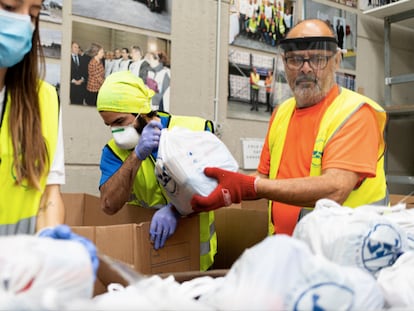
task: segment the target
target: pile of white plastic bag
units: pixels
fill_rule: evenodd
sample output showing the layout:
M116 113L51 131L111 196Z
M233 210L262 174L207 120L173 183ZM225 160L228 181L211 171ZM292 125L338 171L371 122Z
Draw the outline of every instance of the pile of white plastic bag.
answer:
M16 310L319 310L409 310L414 304L414 252L412 246L414 210L406 210L404 204L388 207L365 206L354 209L341 206L329 200L319 200L313 211L300 220L292 237L281 235L270 236L244 252L232 266L224 277L213 278L205 275L179 284L172 275L164 279L158 276L144 276L138 281L125 287L118 284L110 284L106 293L91 297L93 284L91 267L88 254L79 243L31 237L0 238L0 247L9 251L0 257L0 309Z
M313 212L305 216L296 226L293 237L305 242L315 254L323 256L329 260L344 266L357 267L370 273L376 278L378 284L381 288L385 299L385 308L398 307L413 307L414 301L414 209L406 209L405 204L401 203L391 207L383 206L361 206L357 208L344 207L330 200L324 199L318 201Z
M358 267L367 271L374 275L383 268L391 266L400 255L409 249L407 236L406 232L395 223L374 210L373 208L351 208L342 206L330 200L325 199L318 201L312 213L310 213L299 222L294 231L292 236L307 243L311 249L313 253L325 256L328 259L341 265Z
M383 298L381 290L372 275L358 268L352 267L344 267L329 261L323 257L312 254L306 244L290 237L282 235L268 237L260 243L245 251L224 277L202 277L181 283L176 282L172 276L165 279L153 275L127 287L111 284L109 292L95 297L91 300L71 304L66 310L174 310L318 310L374 310L380 310L383 306Z

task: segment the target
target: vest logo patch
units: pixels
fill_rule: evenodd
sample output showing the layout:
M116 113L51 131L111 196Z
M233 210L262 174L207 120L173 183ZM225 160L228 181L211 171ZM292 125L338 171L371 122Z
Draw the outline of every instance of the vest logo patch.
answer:
M311 163L313 167L321 167L321 161L323 154L324 153L316 150L314 150L312 154L312 163Z

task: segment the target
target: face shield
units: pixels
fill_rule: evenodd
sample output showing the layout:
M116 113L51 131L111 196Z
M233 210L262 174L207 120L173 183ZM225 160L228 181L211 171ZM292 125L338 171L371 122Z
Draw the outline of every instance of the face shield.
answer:
M329 59L333 57L338 50L338 46L336 38L327 36L323 36L319 37L305 37L287 38L280 41L279 46L280 54L283 58L287 68L291 70L299 70L307 61L311 68L315 70L323 69L327 66ZM303 54L304 50L309 56L306 58Z

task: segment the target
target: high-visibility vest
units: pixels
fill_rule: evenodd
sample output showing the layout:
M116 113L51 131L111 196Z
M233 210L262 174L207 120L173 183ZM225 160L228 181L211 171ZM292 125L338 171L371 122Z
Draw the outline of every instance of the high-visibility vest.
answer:
M154 172L155 166L155 158L151 155L141 162L141 166L136 175L133 186L133 195L136 197L128 203L146 208L160 208L168 203L168 199L163 188L159 184ZM214 261L214 257L217 252L217 241L214 218L214 212L199 213L200 233L200 270L205 271L211 266ZM173 116L165 112L158 111L158 117L168 118L168 128L179 126L199 131L202 131L208 128L213 132L214 130L212 122L198 117L182 116ZM109 148L124 162L132 151L130 150L125 150L118 147L112 138L108 143Z
M251 88L256 89L256 90L260 88L259 87L257 84L260 80L260 76L259 73L257 73L251 72L250 77L251 84Z
M315 142L311 162L309 176L320 176L322 173L322 159L324 148L330 140L349 118L363 106L366 104L374 111L380 132L380 144L378 152L376 171L376 176L372 178L366 178L357 189L353 190L343 204L345 206L352 207L356 207L367 204L375 204L388 205L389 203L384 166L385 142L383 136L387 118L386 113L382 107L369 98L342 87L340 93L327 109L321 121ZM278 107L277 112L269 130L269 148L271 157L269 179L276 179L284 146L286 136L291 117L294 111L296 103L295 98L290 98L283 103ZM272 203L270 200L269 205L269 234L273 233L274 229L271 217L272 207Z
M21 233L26 234L34 234L36 229L36 221L40 203L41 197L45 189L49 170L52 164L55 154L57 144L59 123L59 104L57 94L55 88L48 83L40 81L38 94L39 98L42 134L46 143L48 155L48 161L39 182L40 190L29 186L27 180L23 180L21 185L16 184L14 165L14 155L9 124L11 101L10 94L6 94L7 99L3 108L4 112L0 130L0 227L0 235L13 235Z
M250 17L252 18L249 18L247 25L249 29L252 33L256 33L258 27L258 23L259 19L256 17L257 18Z

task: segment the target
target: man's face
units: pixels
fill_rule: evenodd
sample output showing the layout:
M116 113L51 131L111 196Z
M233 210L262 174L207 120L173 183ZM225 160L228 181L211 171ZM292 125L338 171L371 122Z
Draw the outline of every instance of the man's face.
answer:
M77 43L73 43L72 46L72 53L75 54L79 54L79 45Z
M341 55L338 51L338 46L333 31L324 21L316 19L309 19L298 23L290 30L286 38L280 42L287 81L295 97L297 107L306 107L314 105L321 101L335 84L335 73L339 66L341 59Z
M321 50L298 50L296 51L290 51L285 54L284 61L286 76L288 83L296 99L298 107L305 107L314 105L324 98L335 83L335 74L337 63L337 53L331 51Z
M121 53L122 58L125 60L127 60L129 57L129 52L128 54L127 50L123 49Z
M134 126L137 130L139 134L141 134L143 129L147 123L144 117L141 114L137 119L134 114L130 113L125 113L105 111L101 111L99 112L106 126L112 127L117 126L127 126L133 124Z
M101 111L100 114L105 124L106 125L111 127L114 126L126 126L130 124L134 121L135 117L133 114L129 113L125 113L106 111Z
M114 55L116 59L119 59L121 56L121 50L119 49L115 49L114 51Z
M107 51L105 57L106 59L111 60L114 58L114 53L111 51Z

